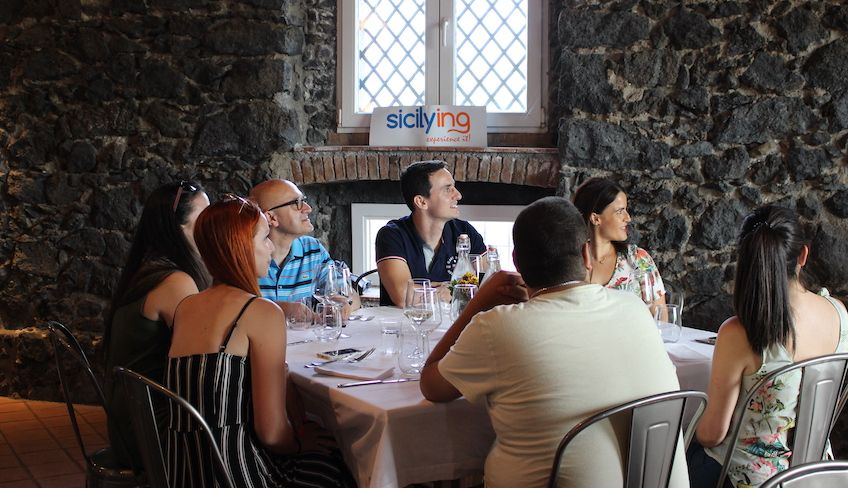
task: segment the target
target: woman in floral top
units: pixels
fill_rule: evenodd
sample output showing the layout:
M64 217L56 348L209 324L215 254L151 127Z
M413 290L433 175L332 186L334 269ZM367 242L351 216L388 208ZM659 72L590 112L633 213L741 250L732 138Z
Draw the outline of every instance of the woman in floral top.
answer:
M725 486L757 487L773 475L788 468L792 450L788 434L795 424L795 414L800 375L782 375L758 392L751 404L742 403L753 387L766 374L788 364L823 355L848 351L848 312L839 300L809 292L802 271L810 252L802 237L801 227L793 211L780 207L766 206L756 210L744 220L739 240L733 303L737 315L728 319L720 328L713 357L711 377L708 389L709 402L696 431L697 443L693 442L687 455L693 488L716 485L727 450L732 449ZM744 419L738 439L727 437L732 420L742 415Z
M609 288L628 290L641 297L647 304L665 304L665 288L656 265L647 251L632 244L627 244L628 233L627 228L631 219L627 209L627 196L617 184L605 178L591 178L583 183L576 191L574 198L574 204L582 214L589 228L591 242L592 266L589 277L591 283L602 284ZM643 282L650 284L650 289L643 290Z

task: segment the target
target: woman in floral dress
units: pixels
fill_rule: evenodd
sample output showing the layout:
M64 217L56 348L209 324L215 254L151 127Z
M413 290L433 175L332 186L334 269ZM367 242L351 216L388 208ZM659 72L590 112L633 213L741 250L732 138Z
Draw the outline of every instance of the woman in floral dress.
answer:
M649 305L665 304L665 288L656 265L647 251L634 245L627 243L628 235L628 225L631 219L627 209L627 196L620 186L610 180L602 178L589 178L575 191L574 204L583 216L588 226L591 243L592 265L589 276L589 282L604 285L609 288L628 290L638 295ZM647 283L651 289L643 289L643 283Z
M800 375L782 375L765 388L747 406L743 402L753 386L766 374L791 363L836 352L848 352L848 317L844 304L826 295L809 292L802 270L810 253L796 215L789 209L767 205L756 210L744 220L737 251L737 264L733 300L736 316L729 318L720 328L713 357L710 383L708 389L709 403L696 431L697 442L690 447L688 454L691 483L694 488L715 487L727 449L732 449L726 485L745 488L758 486L775 474L788 468L792 448L787 435L794 426ZM732 420L744 413L746 419L737 440L727 436Z

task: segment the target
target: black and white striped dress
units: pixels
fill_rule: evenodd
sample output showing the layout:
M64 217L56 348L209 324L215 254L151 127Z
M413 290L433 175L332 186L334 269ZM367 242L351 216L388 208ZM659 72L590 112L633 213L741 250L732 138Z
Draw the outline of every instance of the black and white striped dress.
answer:
M256 296L252 297L244 306L234 322L219 352L194 355L169 359L165 377L166 386L195 406L210 427L236 487L252 488L285 487L352 487L349 475L340 459L320 453L306 453L284 458L270 455L257 440L252 427L251 378L248 358L223 352L240 317ZM200 432L185 414L171 410L165 448L166 462L170 484L177 487L218 487L214 465Z

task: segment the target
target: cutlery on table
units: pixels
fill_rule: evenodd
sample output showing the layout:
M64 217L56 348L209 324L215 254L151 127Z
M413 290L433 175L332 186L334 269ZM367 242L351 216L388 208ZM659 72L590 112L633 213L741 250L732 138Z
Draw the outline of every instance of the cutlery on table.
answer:
M335 362L340 361L351 363L359 362L363 360L375 352L376 348L374 347L360 353L356 353L345 357L337 358L325 361L316 361L304 365L305 368L313 368L318 366L322 366L327 364Z
M350 387L370 385L379 384L385 384L400 383L412 381L418 381L420 378L398 378L396 379L388 379L372 380L343 383L337 385L338 388L345 388Z
M348 319L348 321L369 321L374 319L374 315L351 315Z

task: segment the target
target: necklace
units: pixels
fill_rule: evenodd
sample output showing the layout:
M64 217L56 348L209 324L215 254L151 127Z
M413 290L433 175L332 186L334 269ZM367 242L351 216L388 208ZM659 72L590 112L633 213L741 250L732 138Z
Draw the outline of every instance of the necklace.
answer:
M579 284L585 282L582 280L572 280L541 288L537 290L532 294L528 297L531 299L543 293L551 290L557 288L564 287L570 285Z
M615 248L613 248L613 252L610 252L606 253L603 257L594 259L600 264L604 264L606 259L615 253L614 252Z

